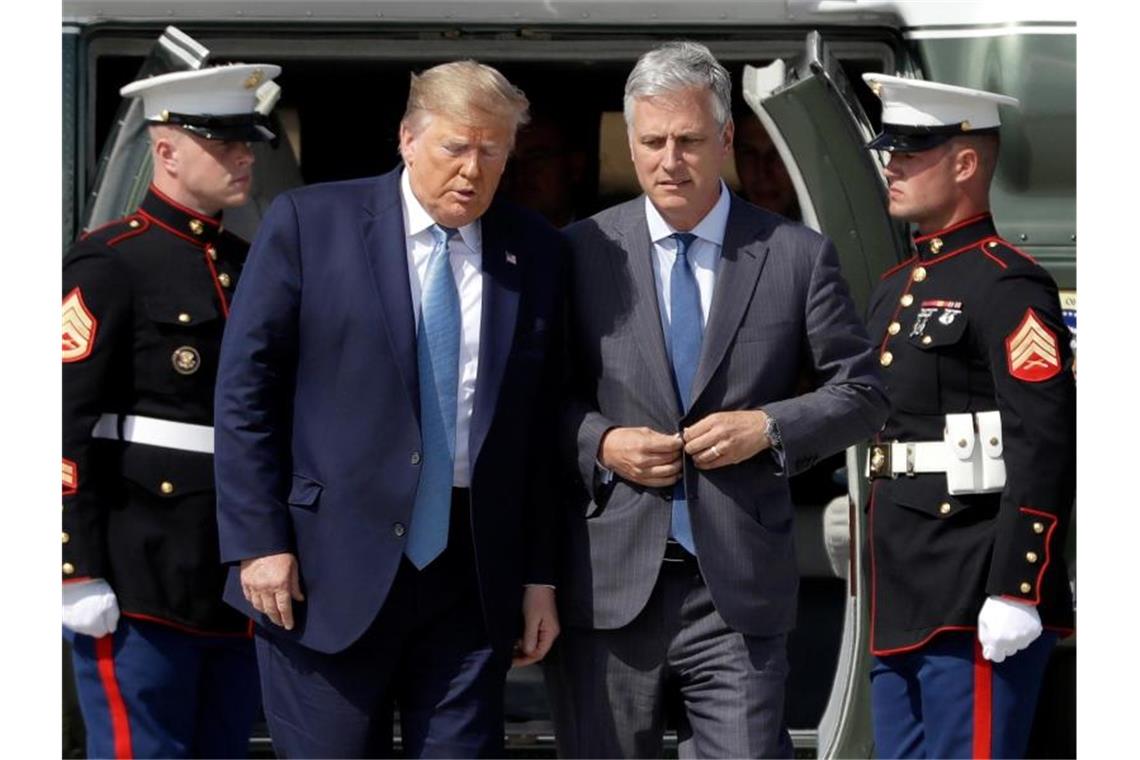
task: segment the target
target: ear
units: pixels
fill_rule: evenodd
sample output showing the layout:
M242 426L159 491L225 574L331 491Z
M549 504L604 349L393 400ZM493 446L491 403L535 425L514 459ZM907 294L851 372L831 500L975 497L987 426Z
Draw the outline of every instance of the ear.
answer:
M978 151L972 147L963 147L957 151L954 160L954 178L957 183L962 184L968 182L977 175L980 167L980 157Z
M176 176L179 165L179 151L176 141L167 136L161 136L154 139L153 144L154 163L156 168L161 168L168 174Z
M405 165L411 166L413 162L414 150L414 145L416 136L405 119L400 123L399 134L400 153Z
M732 117L730 116L725 126L722 138L723 140L723 155L727 156L733 151L734 129L735 126Z

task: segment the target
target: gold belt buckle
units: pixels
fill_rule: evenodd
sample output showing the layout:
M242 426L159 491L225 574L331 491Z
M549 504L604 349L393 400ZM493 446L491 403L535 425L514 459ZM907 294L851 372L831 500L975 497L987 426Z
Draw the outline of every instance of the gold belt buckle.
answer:
M893 477L891 458L891 444L876 444L871 446L870 451L870 459L869 470L871 479Z

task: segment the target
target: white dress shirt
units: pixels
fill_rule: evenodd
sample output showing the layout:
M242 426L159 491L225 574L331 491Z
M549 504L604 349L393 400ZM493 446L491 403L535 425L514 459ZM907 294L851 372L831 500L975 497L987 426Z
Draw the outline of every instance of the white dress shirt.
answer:
M449 257L459 294L462 326L460 339L454 474L453 486L470 487L469 435L478 368L483 288L481 233L480 221L459 228L459 235L453 238L449 246ZM429 228L435 223L414 195L405 168L400 183L407 259L414 316L418 330L423 285L431 252L436 244Z
M729 191L722 179L719 198L713 207L690 232L698 237L690 246L687 256L698 286L701 307L702 327L706 326L712 301L717 267L720 258L730 205ZM647 224L653 247L653 269L659 308L667 354L669 350L668 340L671 311L669 292L672 268L675 261L678 242L670 236L679 231L668 224L646 196L645 203ZM609 483L613 477L613 472L604 467L599 459L596 463L603 483Z
M687 256L699 289L702 318L702 327L707 324L715 283L717 266L720 258L730 206L730 193L722 179L719 198L711 210L689 232L697 237L688 250ZM669 236L679 231L668 224L646 195L645 202L646 216L650 238L653 244L654 274L661 320L668 351L669 326L671 322L670 288L672 268L676 258L677 241Z

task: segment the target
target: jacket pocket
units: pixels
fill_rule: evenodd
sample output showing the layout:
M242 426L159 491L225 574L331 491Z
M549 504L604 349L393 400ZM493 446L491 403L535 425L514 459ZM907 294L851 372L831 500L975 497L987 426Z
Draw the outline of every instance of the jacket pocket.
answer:
M948 493L944 474L934 474L912 478L905 477L890 481L886 484L891 500L899 506L940 520L951 519L962 513L969 513L976 517L984 517L986 512L996 512L1000 499L1000 494L971 494L955 496Z
M287 501L290 506L306 507L314 510L319 505L319 498L324 486L319 482L303 475L293 474L291 489Z
M125 443L122 448L121 471L124 478L139 487L151 497L162 502L176 501L187 495L211 491L214 487L213 456L209 454L185 451L141 444Z

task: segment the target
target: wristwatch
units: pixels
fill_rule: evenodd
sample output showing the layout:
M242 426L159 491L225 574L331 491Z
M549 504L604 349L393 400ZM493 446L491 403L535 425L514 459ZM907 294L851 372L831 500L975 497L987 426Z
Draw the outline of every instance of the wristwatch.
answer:
M782 449L782 441L777 423L771 416L767 416L765 428L764 432L769 441L771 448L778 449Z

